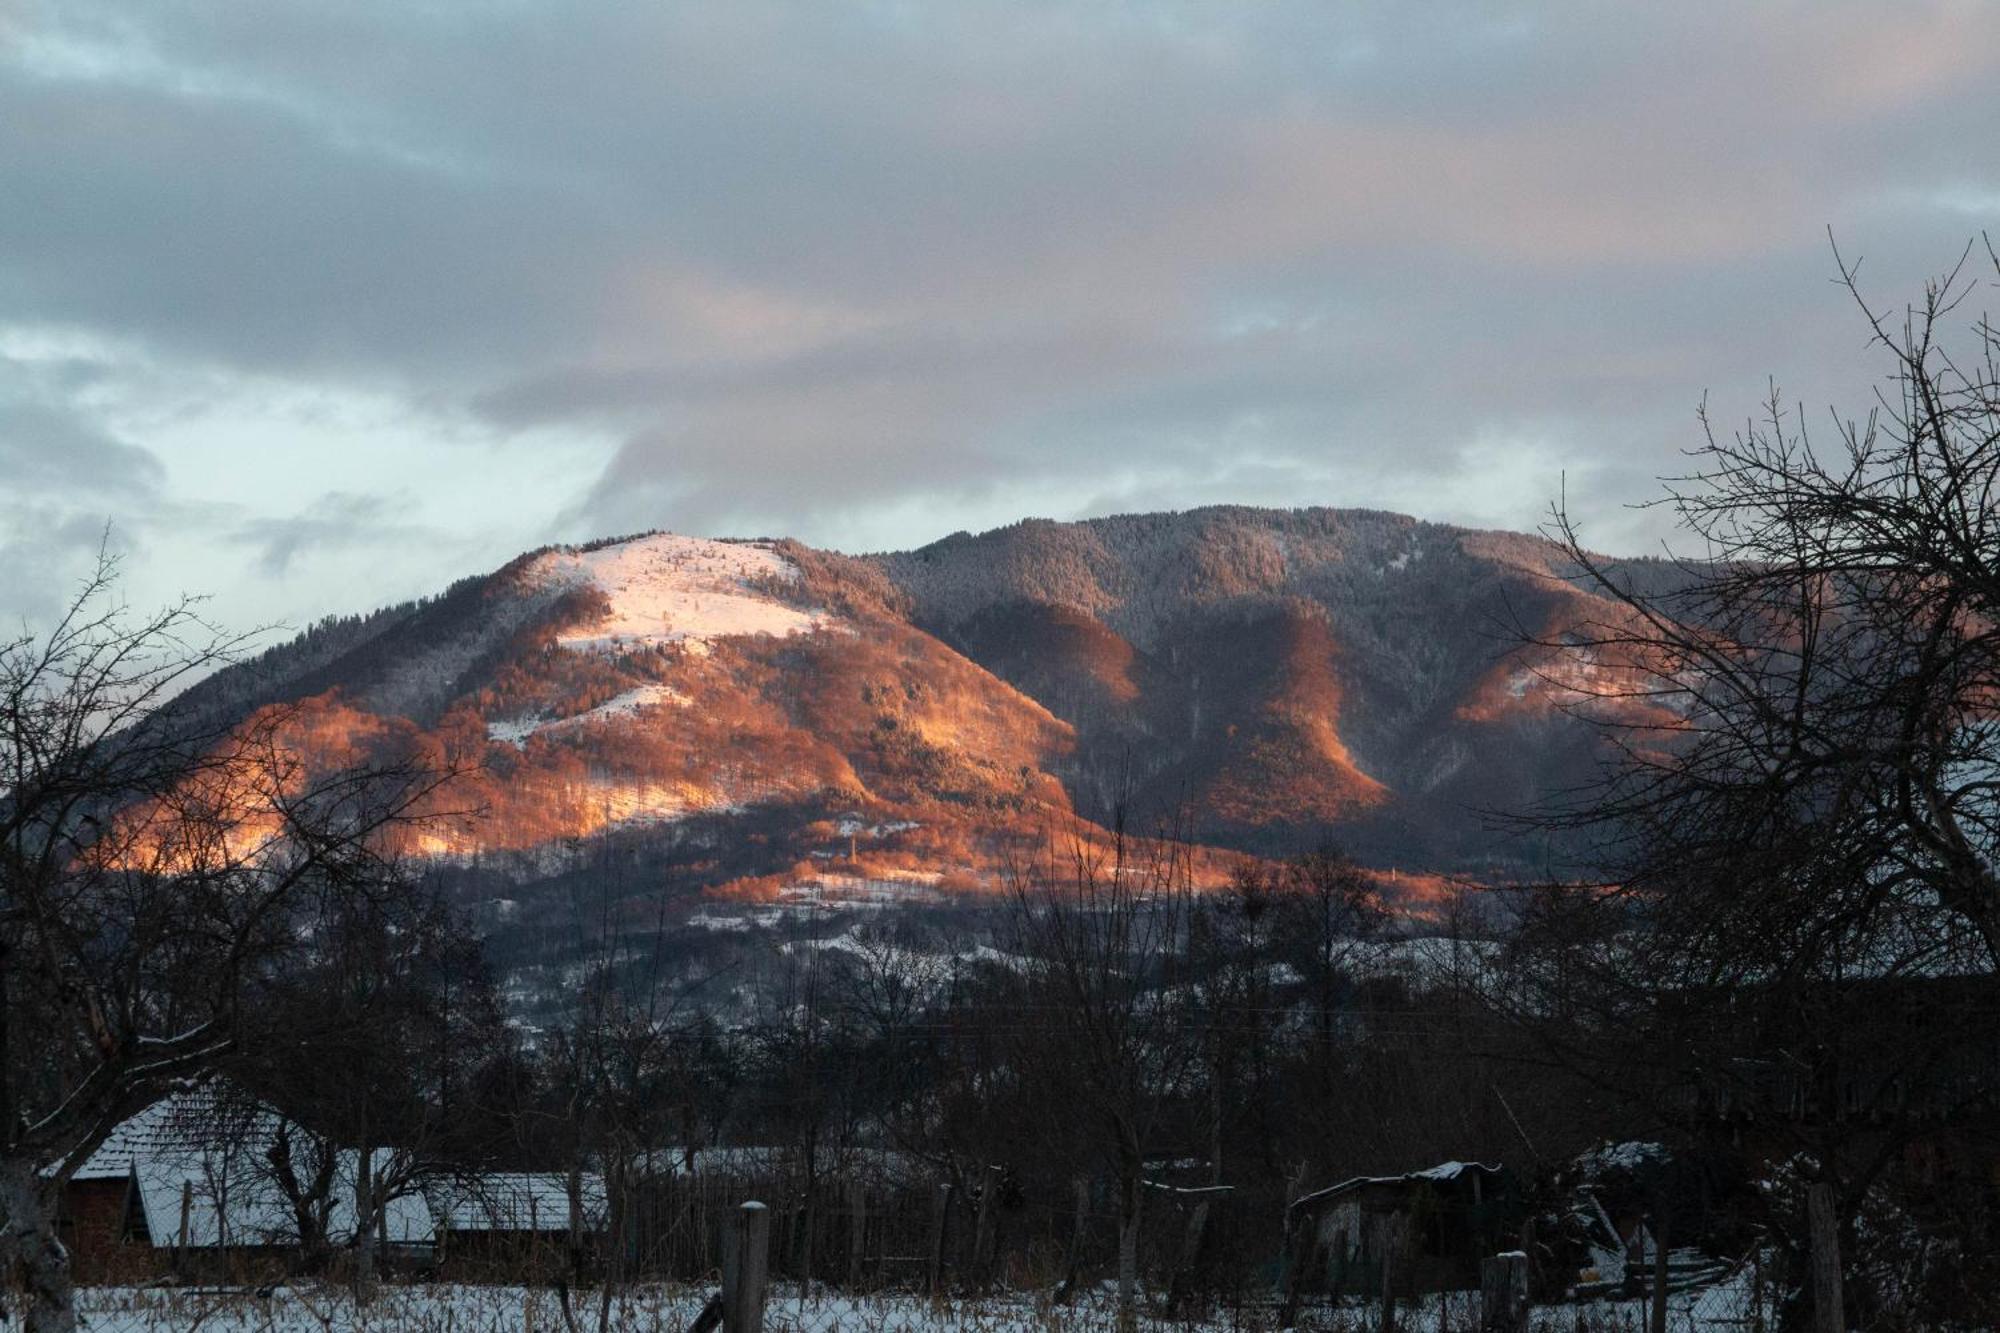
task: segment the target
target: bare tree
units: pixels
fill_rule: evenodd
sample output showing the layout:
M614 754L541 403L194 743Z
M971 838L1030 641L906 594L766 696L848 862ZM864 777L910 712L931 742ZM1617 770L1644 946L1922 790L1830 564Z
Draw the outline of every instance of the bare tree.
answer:
M368 1297L376 1279L379 1241L394 1204L490 1155L496 1145L478 1141L458 1115L475 1069L507 1040L477 944L431 883L386 860L372 881L343 884L339 893L319 895L307 941L283 975L269 979L256 993L259 1039L231 1065L284 1111L277 1139L265 1145L262 1174L286 1201L295 1220L304 1266L316 1271L333 1250L332 1221L351 1217L351 1273L358 1296Z
M1665 503L1699 547L1663 580L1590 554L1569 514L1558 511L1552 531L1584 581L1618 607L1618 616L1570 625L1543 646L1595 666L1618 662L1624 669L1568 674L1580 708L1607 726L1624 759L1609 785L1563 815L1567 822L1608 833L1630 880L1670 852L1677 874L1692 863L1724 879L1768 829L1787 835L1807 825L1820 863L1851 860L1869 867L1868 906L1959 922L2000 962L2000 626L2000 333L1980 317L1966 349L1948 347L1946 322L1974 289L1962 261L1895 323L1862 299L1852 266L1840 271L1891 365L1890 386L1863 420L1836 421L1834 448L1823 449L1774 391L1761 420L1728 437L1711 428L1689 475L1669 481ZM1786 840L1786 861L1807 850Z
M1203 1041L1188 1011L1195 1000L1189 972L1188 930L1194 899L1184 842L1170 837L1137 844L1118 832L1108 849L1077 841L1063 857L1052 848L1045 862L1027 871L1016 870L1011 887L1019 952L1026 963L1014 991L1013 1062L1023 1079L1036 1081L1041 1104L1068 1122L1061 1128L1078 1133L1115 1183L1118 1218L1118 1317L1121 1328L1137 1327L1139 1240L1147 1158L1168 1110L1196 1074Z
M1804 1111L1783 1120L1848 1218L1901 1146L1902 1108L1941 1109L1916 1089L1960 1089L1990 1100L1992 1075L1965 1082L1965 1033L1991 1011L1990 975L2000 960L2000 359L2000 333L1981 316L1962 340L1949 327L1972 291L1968 252L1909 309L1891 317L1862 298L1855 266L1835 260L1891 373L1864 418L1835 419L1828 444L1773 391L1760 418L1731 435L1709 427L1687 475L1669 480L1665 499L1695 549L1670 563L1614 563L1590 553L1570 516L1559 508L1551 529L1579 580L1614 609L1537 638L1577 711L1601 729L1615 757L1603 780L1542 819L1585 838L1596 882L1565 884L1538 897L1512 975L1525 1011L1566 1034L1570 1058L1658 1107L1692 1114L1703 1098L1770 1099L1774 1079Z
M25 1289L28 1326L40 1333L66 1333L75 1324L68 1259L54 1232L54 1206L69 1177L116 1123L156 1097L165 1080L213 1065L245 1032L243 986L298 945L294 916L308 895L336 890L374 864L392 830L431 809L448 775L414 761L321 768L287 727L287 711L269 708L234 726L209 720L175 696L197 676L232 659L245 641L209 628L186 600L152 616L135 616L117 600L116 562L107 555L51 630L0 646L0 1086L0 1256L15 1287Z
M717 1047L714 1030L691 1016L691 999L713 979L709 974L671 975L666 965L668 893L655 896L650 917L640 917L636 903L621 910L601 880L591 901L581 894L572 905L580 978L545 1035L540 1063L548 1086L532 1120L538 1144L563 1170L569 1211L568 1279L583 1277L585 1232L594 1221L605 1227L604 1270L598 1305L598 1327L608 1327L614 1297L630 1275L635 1205L643 1179L665 1164L654 1157L676 1127L685 1131L716 1092ZM606 1215L592 1218L591 1168L602 1171Z
M1328 845L1287 862L1272 873L1267 893L1279 937L1285 940L1310 993L1313 1031L1310 1059L1316 1094L1322 1106L1337 1105L1337 1090L1342 1068L1342 1033L1347 1011L1354 1005L1355 961L1376 939L1387 916L1373 882L1342 851Z

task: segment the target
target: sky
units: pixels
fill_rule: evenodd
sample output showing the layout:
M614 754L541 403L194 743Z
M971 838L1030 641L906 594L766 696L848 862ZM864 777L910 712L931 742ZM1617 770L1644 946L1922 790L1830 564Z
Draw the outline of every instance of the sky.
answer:
M2000 217L2000 7L1984 4L1029 3L693 4L419 0L217 3L0 0L0 624L45 624L102 542L120 553L134 604L202 593L221 624L293 626L429 592L540 544L660 528L713 536L787 535L847 550L898 549L1014 521L1223 504L1373 506L1466 525L1533 529L1563 493L1600 550L1655 551L1668 538L1655 479L1685 467L1703 397L1725 423L1753 413L1772 380L1817 423L1866 410L1884 368L1836 275L1830 233L1874 300L1895 308Z

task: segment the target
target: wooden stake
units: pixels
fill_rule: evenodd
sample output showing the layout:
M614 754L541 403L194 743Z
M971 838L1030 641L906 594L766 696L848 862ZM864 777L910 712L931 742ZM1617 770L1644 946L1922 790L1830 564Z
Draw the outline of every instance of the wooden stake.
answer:
M723 1327L726 1333L761 1333L768 1282L769 1211L763 1203L752 1201L741 1205L732 1221L724 1248L723 1277Z
M1493 1256L1481 1261L1481 1333L1526 1333L1528 1311L1528 1262L1525 1252L1512 1252Z
M989 1165L983 1174L972 1256L973 1281L983 1290L990 1282L995 1245L996 1199L1001 1173L1000 1167Z
M930 1263L930 1292L935 1297L942 1293L945 1268L949 1213L953 1187L948 1182L937 1185Z
M865 1258L866 1228L866 1187L858 1177L849 1183L849 1215L850 1219L848 1281L849 1289L859 1289Z

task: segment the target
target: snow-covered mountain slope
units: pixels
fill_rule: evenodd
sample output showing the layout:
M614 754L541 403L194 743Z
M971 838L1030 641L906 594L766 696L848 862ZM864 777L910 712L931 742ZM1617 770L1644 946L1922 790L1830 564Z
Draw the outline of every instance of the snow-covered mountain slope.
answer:
M563 630L557 641L566 648L614 652L641 646L674 643L705 645L717 638L750 635L791 636L824 627L825 615L785 604L759 588L797 581L798 569L764 543L729 542L662 533L586 550L554 550L535 558L523 575L526 582L565 590L587 588L601 594L607 607L598 619Z

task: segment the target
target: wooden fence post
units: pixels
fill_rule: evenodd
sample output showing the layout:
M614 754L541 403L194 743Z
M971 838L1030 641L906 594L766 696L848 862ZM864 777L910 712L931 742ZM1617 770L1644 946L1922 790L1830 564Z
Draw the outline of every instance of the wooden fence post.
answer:
M1002 1172L999 1166L989 1165L984 1172L980 1188L980 1201L976 1222L972 1260L973 1280L983 1291L991 1283L995 1246L995 1229L997 1225L996 1200Z
M722 1273L723 1327L726 1333L762 1333L768 1274L769 1210L762 1202L743 1203L732 1220L724 1246Z
M930 1259L930 1288L934 1298L942 1293L944 1283L950 1208L953 1192L953 1185L948 1182L936 1186L934 1223Z
M1525 1251L1515 1251L1484 1258L1481 1267L1481 1333L1526 1333L1528 1312L1528 1260Z
M848 1284L851 1290L858 1290L861 1284L865 1260L867 1207L867 1195L865 1183L857 1176L849 1184L849 1235Z

